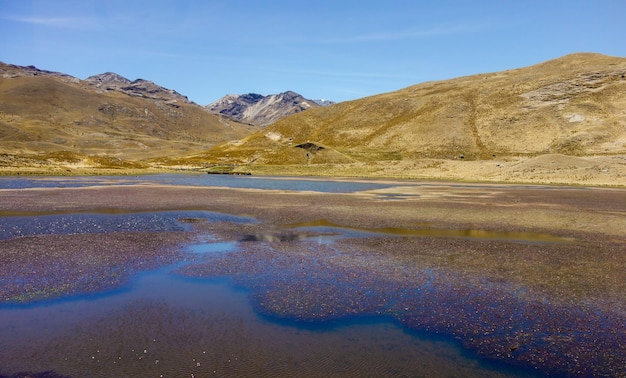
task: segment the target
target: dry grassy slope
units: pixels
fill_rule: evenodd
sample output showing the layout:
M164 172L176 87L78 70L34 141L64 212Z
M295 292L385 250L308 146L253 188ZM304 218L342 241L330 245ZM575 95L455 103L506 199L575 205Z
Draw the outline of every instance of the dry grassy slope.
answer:
M593 54L574 54L530 67L416 85L398 91L338 104L327 108L313 109L287 118L237 143L229 143L214 148L205 157L214 161L253 162L272 164L357 162L429 158L456 159L463 155L465 160L498 158L513 155L565 154L578 156L626 153L626 59ZM307 157L305 151L292 147L308 141L327 147Z
M96 155L134 160L168 156L179 156L205 150L216 144L229 140L238 139L258 129L222 119L194 104L174 103L129 96L115 91L99 92L84 82L51 75L0 77L0 149L2 153L22 156L32 154L44 154L66 152L67 156Z

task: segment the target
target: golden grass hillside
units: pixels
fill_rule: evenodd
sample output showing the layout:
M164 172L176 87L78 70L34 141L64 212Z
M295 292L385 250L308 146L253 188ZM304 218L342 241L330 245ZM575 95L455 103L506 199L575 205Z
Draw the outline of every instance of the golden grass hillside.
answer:
M127 166L144 165L143 161L181 156L205 150L225 141L238 139L258 129L219 117L192 103L169 101L132 96L116 91L98 90L87 82L59 74L24 74L20 67L1 64L0 68L4 73L0 79L0 167L20 169L41 165L62 164L76 167L82 164L86 166L122 168Z
M240 164L248 171L263 173L409 177L481 180L626 185L626 59L581 52L529 67L435 82L426 82L397 91L307 111L291 116L237 142L224 143L194 158L216 163ZM308 144L318 146L312 150L301 148Z

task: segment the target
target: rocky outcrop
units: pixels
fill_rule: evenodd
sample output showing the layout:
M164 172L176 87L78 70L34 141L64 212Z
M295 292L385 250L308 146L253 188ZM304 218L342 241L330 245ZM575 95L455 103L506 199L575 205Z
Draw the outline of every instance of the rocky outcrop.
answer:
M0 62L0 77L5 79L12 78L24 77L41 76L48 76L57 78L67 82L79 82L79 79L70 75L58 72L40 69L32 65L28 66L20 66L11 64L7 64Z
M118 74L110 72L109 72L88 77L85 81L99 89L107 91L118 91L131 96L160 100L171 103L181 102L186 103L191 103L188 98L175 91L160 86L151 81L140 79L132 81Z
M292 91L288 91L278 94L264 96L259 94L252 93L241 95L228 95L213 103L205 107L212 112L223 115L237 121L264 127L290 115L298 113L311 108L321 107L316 101L307 99Z
M110 89L116 89L122 86L130 84L132 81L118 74L110 72L99 74L88 77L85 81L94 85L99 88Z

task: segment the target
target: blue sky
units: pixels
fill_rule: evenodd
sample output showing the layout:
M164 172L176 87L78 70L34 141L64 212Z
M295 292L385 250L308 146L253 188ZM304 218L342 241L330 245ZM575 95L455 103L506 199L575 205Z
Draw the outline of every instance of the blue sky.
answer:
M265 95L291 90L313 99L321 98L344 101L396 90L422 82L528 66L575 52L594 52L626 58L626 0L567 1L555 0L440 1L354 0L273 1L213 0L201 1L65 0L0 0L0 61L66 73L84 79L90 75L111 71L132 79L143 78L179 92L201 105L209 104L226 94L260 93Z

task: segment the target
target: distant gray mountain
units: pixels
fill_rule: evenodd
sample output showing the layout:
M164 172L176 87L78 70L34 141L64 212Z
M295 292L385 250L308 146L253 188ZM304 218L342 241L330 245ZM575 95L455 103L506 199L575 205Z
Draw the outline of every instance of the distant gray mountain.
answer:
M211 112L223 115L234 120L258 126L267 126L287 116L312 108L320 107L319 100L309 100L292 91L288 91L283 93L264 96L259 94L252 93L240 95L228 95L213 103L206 106Z
M318 104L324 107L329 106L336 104L336 102L331 100L321 99L315 99L311 101L313 101Z
M107 87L116 88L119 86L129 85L132 81L118 74L111 72L108 72L100 74L91 76L84 80L95 85L98 87Z
M132 81L118 74L110 72L91 76L84 80L99 89L108 91L115 90L133 96L154 99L174 103L176 102L191 103L188 98L173 90L167 89L147 80L139 79Z

